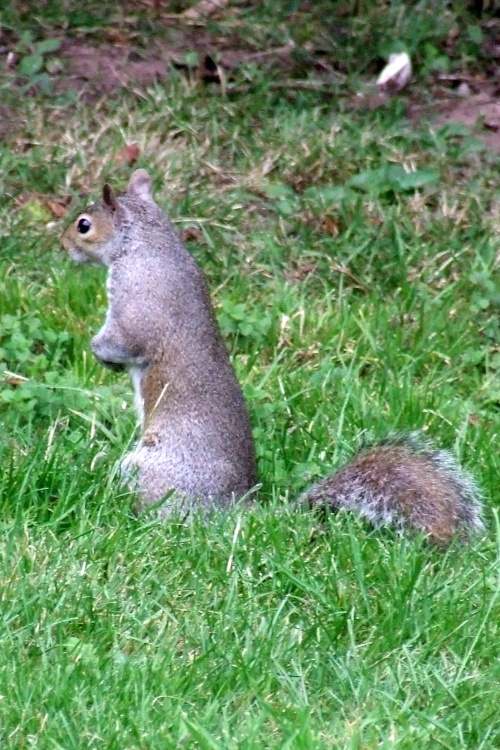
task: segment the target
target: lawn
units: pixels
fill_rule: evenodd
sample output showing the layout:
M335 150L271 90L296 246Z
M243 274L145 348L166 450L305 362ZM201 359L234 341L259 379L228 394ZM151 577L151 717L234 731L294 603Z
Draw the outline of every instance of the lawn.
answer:
M76 3L51 0L34 14L22 3L7 3L0 13L0 193L0 379L0 524L0 745L8 749L228 749L500 748L498 707L500 594L497 478L500 470L499 187L495 128L443 121L439 101L460 102L457 85L468 84L470 107L487 86L492 67L486 51L498 29L495 18L478 18L458 3L233 2L208 19L179 16L191 3ZM183 524L134 517L133 498L116 480L113 467L137 437L130 382L96 363L88 345L106 314L105 272L72 264L58 240L69 218L97 197L105 180L122 190L135 167L148 168L156 194L207 277L220 326L248 404L256 442L262 488L258 505ZM487 533L483 539L442 552L417 537L373 529L344 513L324 524L289 502L312 482L344 464L362 442L417 428L456 455L483 487ZM416 71L408 90L373 106L370 87L390 50L408 49Z

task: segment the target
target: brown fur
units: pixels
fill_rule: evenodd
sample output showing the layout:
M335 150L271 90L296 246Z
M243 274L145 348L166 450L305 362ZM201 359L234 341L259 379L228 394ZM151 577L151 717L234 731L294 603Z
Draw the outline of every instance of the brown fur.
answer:
M344 467L304 493L301 500L313 507L328 508L333 511L354 510L376 525L391 525L398 528L409 528L426 533L433 542L441 546L447 546L454 537L465 538L482 529L481 512L478 489L470 476L460 468L451 455L443 451L436 451L426 442L414 435L407 435L361 451Z

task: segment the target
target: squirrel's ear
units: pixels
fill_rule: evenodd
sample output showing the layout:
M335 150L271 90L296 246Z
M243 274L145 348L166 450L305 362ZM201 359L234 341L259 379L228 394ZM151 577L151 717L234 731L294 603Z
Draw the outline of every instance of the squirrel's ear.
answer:
M143 169L135 170L129 181L127 189L128 194L139 198L143 200L152 200L152 187L151 180L147 171Z
M115 194L111 186L107 182L103 187L103 202L111 211L116 212L118 209L118 202Z

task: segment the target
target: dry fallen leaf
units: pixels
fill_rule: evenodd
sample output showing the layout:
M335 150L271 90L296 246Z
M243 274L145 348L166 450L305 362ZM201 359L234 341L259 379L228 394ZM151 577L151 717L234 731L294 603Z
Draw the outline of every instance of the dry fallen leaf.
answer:
M227 80L223 69L210 55L206 54L201 62L198 73L200 79L205 83L217 83L220 85L222 93L225 94L227 90Z
M26 381L26 379L20 377L12 376L6 376L3 381L6 385L13 387L19 387L23 385Z
M117 46L128 46L130 43L130 39L118 29L110 28L105 31L105 35L107 40L111 43Z
M339 233L339 226L335 219L330 215L325 215L322 220L321 224L321 228L325 233L330 235L334 237L337 237Z
M28 215L32 218L47 222L54 218L64 218L68 212L68 207L71 201L70 197L61 198L53 197L33 192L22 193L16 197L15 204L17 208L27 211Z
M57 198L51 199L53 198L44 197L43 199L46 206L51 212L55 218L64 218L68 213L68 208L71 198L67 198L61 199Z
M136 162L139 157L140 152L140 148L138 144L134 142L135 143L128 144L124 147L116 154L115 159L115 163L131 166Z
M333 262L331 265L332 270L341 274L345 276L350 279L355 287L366 293L367 291L366 286L362 284L346 266L342 266Z
M284 274L284 276L287 281L299 281L304 279L311 274L316 272L317 268L316 264L308 262L301 265L297 263L293 269L287 270Z
M226 8L229 4L229 0L199 0L193 7L186 10L182 15L189 20L199 20L207 17L219 10Z
M484 120L483 124L485 128L489 130L496 131L500 130L500 113L499 115L490 117Z
M201 231L198 227L190 226L191 227L186 227L179 232L182 243L186 243L190 241L197 241L201 240L203 236Z

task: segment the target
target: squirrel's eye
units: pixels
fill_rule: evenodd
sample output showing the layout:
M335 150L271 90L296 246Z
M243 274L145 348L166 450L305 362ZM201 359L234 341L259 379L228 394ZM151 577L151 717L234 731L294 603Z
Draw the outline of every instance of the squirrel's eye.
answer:
M92 224L90 220L82 217L78 220L77 225L77 229L78 233L83 234L85 234L89 232L92 226Z

